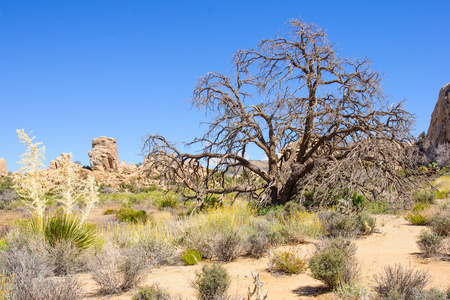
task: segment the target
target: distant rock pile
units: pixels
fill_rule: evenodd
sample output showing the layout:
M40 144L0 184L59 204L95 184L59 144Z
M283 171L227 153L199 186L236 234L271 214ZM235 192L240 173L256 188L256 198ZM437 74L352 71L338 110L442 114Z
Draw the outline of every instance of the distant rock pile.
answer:
M6 175L7 173L7 167L6 160L4 158L0 158L0 175Z
M438 100L435 106L434 110L432 114L427 136L430 143L430 150L436 149L439 144L450 143L450 83L448 83L440 90Z
M51 170L55 170L60 168L62 163L65 161L71 161L72 156L71 153L60 153L61 156L56 158L56 159L51 161L48 169Z
M93 171L117 171L119 164L119 159L117 147L117 143L115 138L109 138L102 136L92 140L92 150L88 152L90 160L91 167Z

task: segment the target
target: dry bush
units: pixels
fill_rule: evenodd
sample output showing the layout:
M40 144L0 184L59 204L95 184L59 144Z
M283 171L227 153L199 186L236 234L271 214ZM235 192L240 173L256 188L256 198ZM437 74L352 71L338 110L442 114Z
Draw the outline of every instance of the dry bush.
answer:
M288 249L290 250L280 251L274 252L269 264L269 270L278 272L282 272L290 275L293 274L298 274L302 272L306 271L307 267L306 261L299 257L298 253L297 253L292 249Z
M93 279L100 287L99 293L104 294L114 294L129 290L141 282L144 277L144 270L148 268L147 260L141 254L143 253L136 247L132 247L121 250L109 248L102 253L95 255L91 262L90 261L89 269Z
M435 215L430 223L432 232L438 235L443 237L447 237L450 236L450 213L439 213Z
M19 237L10 241L7 248L2 251L0 255L0 261L2 272L14 277L13 283L14 299L33 300L62 299L60 300L80 299L84 296L81 286L76 277L70 277L58 278L52 277L54 267L53 262L48 259L47 246L42 240L29 238L27 240L22 237Z
M245 247L245 241L241 230L226 230L219 232L214 236L210 242L211 247L214 254L220 261L229 262L233 261L242 254Z
M440 236L435 233L427 231L423 230L425 231L422 231L417 242L418 245L421 250L424 254L425 257L431 257L435 256L439 254L442 248L443 237Z
M412 269L405 269L399 264L392 266L385 266L383 274L377 275L374 276L376 283L375 290L382 299L389 299L398 298L406 300L414 299L414 293L421 292L429 281L430 277L426 272L420 271L415 271Z
M69 240L61 240L56 242L54 246L46 246L49 262L53 269L54 274L57 276L72 274L75 274L82 271L86 269L86 258L83 254L81 250L77 247Z
M211 265L204 265L201 272L197 272L195 281L193 282L193 286L197 291L199 300L224 300L228 299L227 292L231 282L231 279L227 271L222 266L217 264Z

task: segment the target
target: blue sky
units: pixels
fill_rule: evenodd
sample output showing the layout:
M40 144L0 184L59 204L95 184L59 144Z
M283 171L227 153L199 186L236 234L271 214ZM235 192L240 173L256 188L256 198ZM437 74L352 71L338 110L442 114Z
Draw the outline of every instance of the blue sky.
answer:
M441 87L450 81L449 1L243 1L170 1L103 0L41 1L0 0L0 156L6 159L9 171L16 171L20 168L16 163L25 149L16 136L16 129L33 130L37 141L43 141L46 147L46 164L63 152L72 152L74 160L88 166L92 139L101 135L117 138L120 160L136 163L143 160L139 155L143 137L149 132L162 134L172 141L190 141L204 131L198 122L207 120L205 115L191 108L189 100L198 79L211 71L228 72L232 56L238 49L255 47L261 39L273 37L289 19L298 18L326 29L328 38L345 57L368 57L372 62L372 68L384 74L384 90L394 101L407 100L406 108L417 116L416 133L427 131L431 114ZM261 159L256 152L250 155L255 159Z

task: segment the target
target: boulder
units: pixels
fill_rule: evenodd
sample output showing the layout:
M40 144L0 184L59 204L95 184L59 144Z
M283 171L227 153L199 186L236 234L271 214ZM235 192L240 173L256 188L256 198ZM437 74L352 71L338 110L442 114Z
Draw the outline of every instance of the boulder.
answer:
M431 116L430 124L427 136L430 143L430 147L429 151L431 151L441 144L450 143L450 83L448 83L440 90L438 100L436 104L433 112Z
M7 167L6 160L4 158L0 158L0 174L5 174L6 176L7 172Z
M90 162L92 170L99 171L117 171L119 164L119 159L117 147L117 143L115 138L109 138L102 136L92 140L92 150L88 152L90 158Z
M71 161L72 155L71 153L60 153L61 156L56 158L56 159L51 161L48 169L51 170L55 170L60 168L62 163L66 160Z

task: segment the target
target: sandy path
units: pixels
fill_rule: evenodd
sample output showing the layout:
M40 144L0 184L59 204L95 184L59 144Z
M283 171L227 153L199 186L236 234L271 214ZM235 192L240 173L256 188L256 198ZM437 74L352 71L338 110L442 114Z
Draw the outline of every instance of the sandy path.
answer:
M362 282L368 286L374 286L373 275L379 273L385 265L393 265L400 262L404 267L409 266L421 270L427 270L431 276L432 281L429 287L433 286L445 291L450 285L450 262L434 260L424 260L418 255L419 251L416 241L419 234L424 227L411 225L401 217L389 216L377 216L377 229L380 231L369 236L355 241L358 247L357 256L362 268ZM319 281L313 279L308 275L309 271L303 274L289 276L285 275L272 275L267 269L269 258L263 258L258 260L246 258L241 258L235 262L224 264L233 279L230 291L233 295L245 295L248 286L252 286L253 279L250 272L260 273L260 279L264 282L263 291L269 292L269 299L289 300L294 299L307 299L313 297L317 299L330 299L334 298L332 293L324 291L324 285ZM200 269L204 263L194 266L172 266L160 268L152 271L146 279L144 285L158 283L163 287L168 288L172 295L178 294L188 299L195 299L195 291L189 283L195 278L195 272ZM309 257L314 248L314 244L304 244L293 247L296 251L300 251L305 257ZM96 297L92 295L86 299L131 299L133 291L121 295L106 297ZM95 284L89 279L89 275L82 275L86 290L95 292Z

